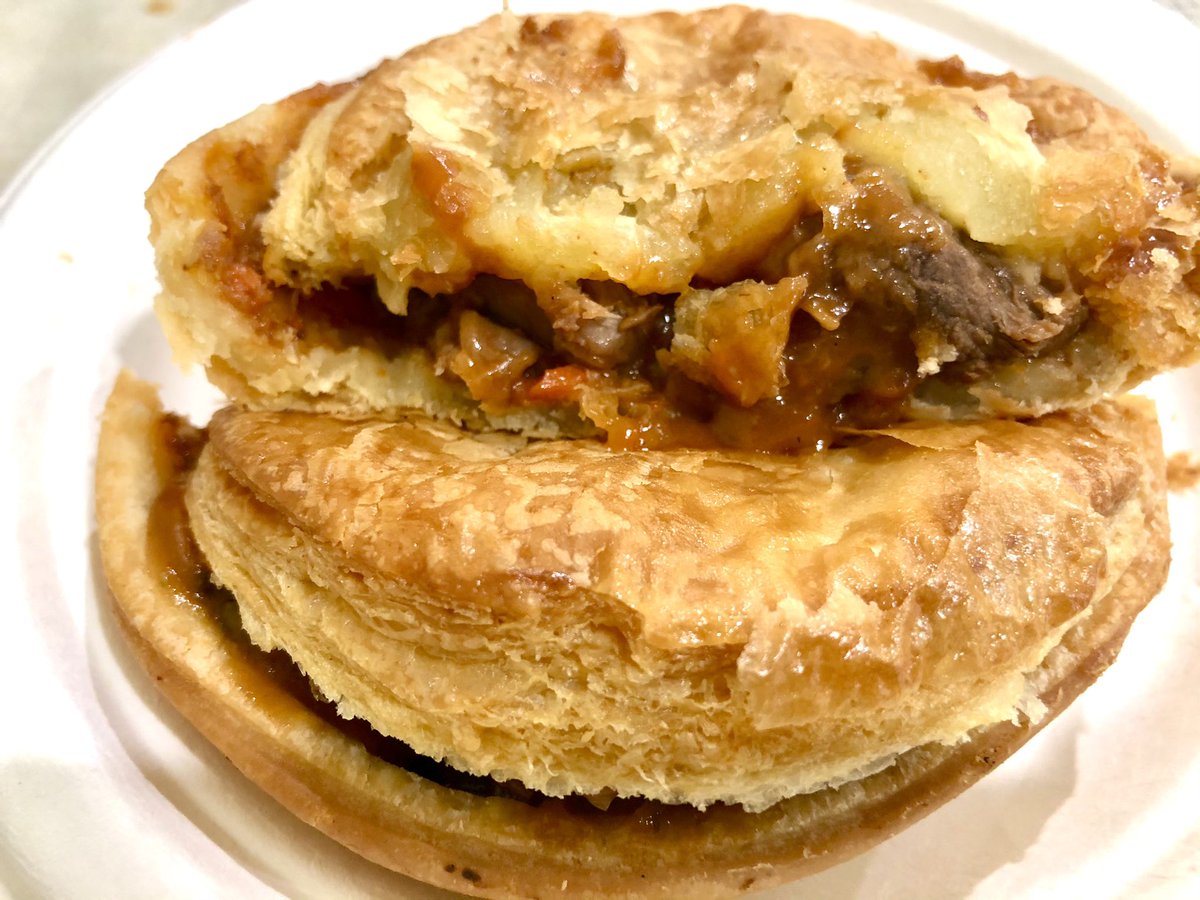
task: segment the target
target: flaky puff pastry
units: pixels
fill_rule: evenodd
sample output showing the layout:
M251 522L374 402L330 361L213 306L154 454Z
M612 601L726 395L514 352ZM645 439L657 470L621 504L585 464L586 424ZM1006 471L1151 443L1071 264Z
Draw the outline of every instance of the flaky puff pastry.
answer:
M1151 409L1133 400L1038 422L902 428L865 437L858 446L797 458L690 451L620 453L586 441L531 442L510 435L475 435L426 419L363 423L310 414L224 410L216 415L186 495L192 528L216 579L238 596L244 626L257 645L285 650L342 712L466 772L519 782L542 793L635 796L702 807L722 801L759 811L786 797L858 778L917 745L955 742L976 727L1042 714L1036 671L1072 626L1093 613L1136 559L1162 555L1161 451Z
M943 430L886 439L878 460L861 450L828 464L833 484L851 469L883 469L886 456L927 476L923 484L891 483L894 505L913 509L916 494L940 498L946 509L919 515L920 522L952 521L927 536L909 533L913 559L945 547L944 576L930 581L935 593L952 582L949 570L994 589L997 601L986 605L974 589L923 607L965 619L946 627L894 618L896 638L910 642L913 666L895 667L864 643L864 654L827 652L842 639L832 630L866 634L866 617L849 615L852 604L828 602L814 615L784 611L793 641L775 662L756 658L748 678L774 673L781 688L806 678L833 721L857 708L886 707L885 694L921 717L921 685L993 671L1002 678L1005 635L1022 642L1020 620L1053 630L1064 616L1069 624L1024 678L1024 712L961 735L960 740L908 749L879 771L850 782L783 800L758 813L719 803L708 808L614 801L605 812L581 801L480 796L444 787L376 758L274 679L273 669L179 583L179 563L161 554L163 500L177 491L189 465L170 443L153 389L125 374L106 406L97 463L96 499L101 549L117 619L135 653L170 700L246 774L296 814L367 858L431 883L485 897L535 897L565 890L579 897L723 896L782 883L852 856L913 822L991 770L1094 680L1112 661L1133 619L1161 584L1168 556L1162 466L1153 419L1144 403L1114 405L1029 426L986 426L949 440ZM498 682L517 661L494 654L495 636L517 621L538 635L563 618L564 592L538 591L536 602L514 602L501 587L513 578L499 573L487 590L461 591L442 578L441 597L404 598L392 592L396 572L362 577L380 591L370 605L327 620L334 641L362 613L373 635L406 656L469 672L491 657ZM747 634L726 618L713 627L678 606L645 599L601 640L622 673L636 660L709 658L714 666L692 674L697 685L724 664L730 689L739 678L727 649ZM354 556L329 544L318 553L338 561L343 591L351 565L367 556L400 564L406 546L438 540L419 525L422 485L414 487L409 533L370 516L383 530L364 553L366 524L355 521L345 500L305 505L320 495L296 474L271 479L281 498L291 492L292 532L310 562L315 538L300 527L324 504L325 535L357 533ZM1027 470L1009 481L1010 496L1043 501L1000 547L984 535L971 540L970 496L983 501L982 487L965 483L958 492L940 487L959 467L933 471L917 461L919 457L972 457L981 483L1017 457ZM352 428L328 422L297 452L310 452L314 472L402 437L420 467L455 445L434 425ZM269 450L263 468L279 476L306 468L273 453L269 434L306 432L300 417L228 416L216 425L223 443L252 430ZM577 659L560 643L543 649L539 686L555 684L575 696L613 683L603 672L576 670L571 679L556 680ZM405 644L395 612L406 604L431 616L440 633ZM461 452L468 467L490 458L501 472L518 464L523 451L503 443ZM276 581L322 607L336 601L315 586L329 569L321 563L304 589L286 569ZM781 475L773 467L718 460L714 480ZM666 687L650 677L633 687L642 703L662 705L681 676L669 673ZM229 487L235 520L249 504L267 521L278 517L244 488ZM1035 537L1033 529L1049 515L1073 523L1070 541ZM612 598L576 612L580 634L600 631L602 606L625 606ZM981 630L994 639L975 646L939 647L937 639ZM688 549L687 523L696 513L674 507L672 539ZM1038 611L1030 618L1005 607L1022 588L1031 591ZM785 479L763 480L757 502L777 508ZM442 705L450 720L474 701L481 682L469 678L459 704ZM1052 575L1017 574L982 549L986 545L1029 570L1056 570ZM476 564L464 559L458 582L482 576ZM738 735L727 736L729 761L745 751ZM777 720L785 712L760 698L754 707ZM786 527L782 539L823 528L813 524ZM812 671L795 663L800 651L814 653ZM685 478L697 484L705 467L699 458ZM692 725L700 741L716 746L718 737ZM277 534L255 534L271 554ZM669 483L683 464L658 469ZM562 706L544 727L561 728ZM308 622L310 613L293 606L289 612ZM478 726L470 720L460 730L467 738ZM1023 501L992 497L1009 509ZM729 692L725 705L748 703ZM1067 599L1087 594L1085 609ZM908 671L906 685L889 677Z
M564 407L464 386L448 356L412 337L410 296L452 297L482 274L520 287L496 292L488 280L471 302L504 325L524 319L535 295L555 339L527 329L549 367L607 352L657 304L677 306L671 351L651 359L738 408L760 403L800 377L786 367L788 320L812 316L823 330L837 329L848 308L890 298L866 319L894 320L878 343L894 343L901 377L914 380L893 417L1028 415L1085 405L1195 357L1200 315L1196 268L1200 201L1194 175L1151 144L1131 120L1078 89L1052 80L978 75L954 63L917 64L886 43L828 23L729 7L686 15L529 17L502 15L384 63L354 84L318 88L266 107L199 140L168 164L147 194L161 279L160 317L180 359L201 364L227 395L257 407L353 412L416 410L547 437L613 428L621 402L595 387ZM754 335L714 350L711 338L744 332ZM588 336L616 321L598 352ZM833 381L860 363L834 362ZM613 306L612 291L638 298ZM513 350L518 373L531 363Z

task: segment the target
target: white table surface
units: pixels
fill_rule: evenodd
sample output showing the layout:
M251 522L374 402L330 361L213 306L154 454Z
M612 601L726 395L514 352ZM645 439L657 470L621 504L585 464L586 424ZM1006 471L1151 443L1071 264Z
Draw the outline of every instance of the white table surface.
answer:
M183 36L237 4L238 0L0 0L0 120L5 126L0 142L0 188L7 184L36 150L90 98L173 40Z

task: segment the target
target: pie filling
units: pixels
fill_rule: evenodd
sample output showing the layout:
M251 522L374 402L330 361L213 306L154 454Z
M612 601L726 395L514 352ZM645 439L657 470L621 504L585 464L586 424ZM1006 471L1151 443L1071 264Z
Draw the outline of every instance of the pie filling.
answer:
M463 380L474 397L490 410L528 404L574 404L617 447L630 449L693 446L784 452L824 447L842 430L876 427L896 421L923 377L944 370L948 378L969 381L984 376L990 364L1051 351L1074 334L1086 316L1077 298L1069 307L1058 297L1064 286L1036 283L997 256L959 236L949 224L917 206L906 192L877 170L864 170L856 175L854 202L801 217L774 249L740 280L724 285L698 285L678 295L639 297L618 284L582 282L539 295L520 285L482 277L450 303L468 302L436 345L441 369Z
M385 308L370 276L308 292L270 283L262 274L263 243L256 219L270 200L230 202L213 191L227 240L210 248L205 264L218 275L227 301L251 314L261 329L275 338L346 347L365 342L388 357L415 349L425 353L439 376L462 385L489 414L534 406L580 419L615 448L721 447L782 453L821 449L847 432L896 422L925 381L969 386L1007 362L1054 353L1088 322L1087 307L1065 272L976 242L925 206L883 169L856 162L848 167L849 195L802 211L764 253L722 284L696 280L681 293L640 295L618 282L585 280L537 286L479 271L465 288L443 295L410 290L406 315L396 316ZM224 189L229 183L231 147L210 153L209 175Z

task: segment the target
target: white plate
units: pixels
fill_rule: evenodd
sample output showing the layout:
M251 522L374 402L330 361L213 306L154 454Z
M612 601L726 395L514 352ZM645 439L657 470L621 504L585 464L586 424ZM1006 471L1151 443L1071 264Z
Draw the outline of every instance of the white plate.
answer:
M98 412L119 366L164 384L167 404L204 419L217 400L201 377L177 374L149 310L155 283L141 194L165 159L202 132L318 79L342 79L431 36L453 30L498 9L501 1L412 6L381 0L342 0L335 4L256 0L165 52L79 116L0 199L0 265L5 309L0 516L6 530L0 542L9 587L0 614L0 685L6 703L0 731L0 882L15 896L430 896L436 893L366 864L284 813L247 783L160 698L114 636L97 567L90 483ZM1169 586L1138 622L1118 663L1087 695L997 773L907 832L864 856L775 895L929 897L1200 895L1200 595L1196 573L1198 503L1193 493L1172 498L1177 558ZM1191 25L1145 0L1108 6L1049 2L957 5L911 1L888 12L883 2L794 2L790 8L841 20L933 56L958 52L973 66L1063 76L1132 111L1156 139L1175 149L1200 150L1200 41ZM1160 400L1170 449L1200 448L1200 370L1164 378L1151 388ZM647 3L608 3L616 12L645 7Z

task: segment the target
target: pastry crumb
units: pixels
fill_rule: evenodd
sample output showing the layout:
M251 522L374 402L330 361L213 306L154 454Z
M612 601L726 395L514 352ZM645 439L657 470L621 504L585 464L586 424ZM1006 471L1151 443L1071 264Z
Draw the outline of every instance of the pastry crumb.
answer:
M1167 477L1168 487L1171 492L1183 492L1195 489L1200 483L1200 456L1191 451L1180 451L1170 456L1167 461Z

